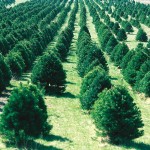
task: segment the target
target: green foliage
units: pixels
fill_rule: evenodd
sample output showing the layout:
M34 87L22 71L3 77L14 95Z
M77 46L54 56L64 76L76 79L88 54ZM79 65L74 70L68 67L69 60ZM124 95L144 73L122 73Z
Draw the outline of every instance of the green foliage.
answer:
M0 93L4 90L9 83L11 79L11 72L9 67L5 61L4 58L0 52Z
M109 39L107 43L105 51L109 54L111 54L111 53L116 45L118 44L118 42L114 36L112 35Z
M150 60L145 61L141 66L140 69L137 73L136 80L135 87L137 90L140 89L141 85L140 87L140 82L144 77L146 73L150 71Z
M98 97L98 93L99 93L105 89L106 88L110 88L111 86L110 80L107 74L102 68L98 67L97 67L94 69L85 76L82 82L82 84L80 94L80 99L81 105L83 109L87 109L87 110L91 109L94 103L97 99Z
M147 42L148 38L146 33L141 27L138 31L137 35L136 36L136 40L139 41L143 42Z
M100 31L101 30L100 28L98 35L100 38L99 38L102 49L105 50L107 43L112 35L112 33L107 29L106 29L103 31L104 30ZM102 35L101 33L102 31Z
M129 50L123 58L120 66L123 70L127 67L129 62L135 54L135 50L130 50L130 52Z
M116 45L111 54L111 60L115 62L116 65L120 66L121 63L123 58L129 50L128 46L124 43L118 43L120 44Z
M117 34L120 28L118 21L117 23L116 21L113 27L113 31L116 35Z
M86 74L88 69L90 72L90 69L89 68L93 61L97 60L99 63L99 67L100 65L103 69L108 70L107 63L105 59L101 50L94 44L90 43L89 45L85 46L82 50L82 52L80 52L79 61L78 59L78 64L77 68L78 67L79 74L82 78L83 77L85 76L85 72Z
M133 32L133 28L131 24L128 22L126 22L125 27L124 27L126 32L130 32L128 33Z
M13 52L13 51L9 53L6 58L6 62L9 66L12 72L12 75L15 77L20 77L22 74L24 70L25 66L24 60L23 59L20 53L21 52Z
M34 57L33 59L33 54L31 50L31 46L29 42L27 41L21 41L20 43L16 44L13 50L14 51L16 52L19 51L24 61L25 65L25 70L29 69L31 67Z
M147 44L147 48L150 48L150 39Z
M120 29L118 33L117 34L117 38L120 42L121 41L127 40L127 36L125 30L124 29Z
M100 94L98 99L94 105L92 113L93 118L95 122L97 128L101 131L104 136L108 136L110 141L111 142L117 144L121 143L125 140L131 140L139 137L143 135L143 131L141 128L144 126L141 117L141 113L139 109L133 101L133 99L125 88L120 86L118 86L112 88L108 90L105 90Z
M127 81L128 82L132 85L134 85L136 81L136 77L138 72L139 71L141 66L148 58L149 54L149 50L145 48L138 48L137 47L136 52L135 54L129 62L126 68L123 72L124 76Z
M27 142L27 140L31 137L36 138L40 136L41 135L47 135L52 127L47 123L47 118L48 118L46 106L44 100L43 95L39 89L36 86L32 85L20 85L19 87L14 89L11 94L9 98L8 102L5 106L2 114L1 123L1 133L5 139L7 141L13 144L17 144L17 146L21 145Z
M142 80L141 79L139 86L140 84L139 90L144 93L145 93L146 96L150 97L150 71L148 72L147 72Z
M62 64L60 60L52 51L49 51L46 53L38 59L37 63L34 66L32 72L31 79L33 83L38 84L39 84L44 87L47 92L55 93L62 93L65 89L65 84L66 74L63 68Z

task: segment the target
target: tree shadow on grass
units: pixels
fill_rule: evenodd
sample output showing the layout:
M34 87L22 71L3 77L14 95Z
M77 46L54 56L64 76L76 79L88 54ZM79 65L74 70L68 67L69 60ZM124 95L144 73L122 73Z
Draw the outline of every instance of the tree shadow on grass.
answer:
M68 81L65 83L68 84L75 85L76 83Z
M124 147L129 149L133 148L137 150L150 150L150 145L149 144L141 143L143 142L138 142L130 141L132 142L128 142L121 145L124 146Z
M62 149L54 147L55 146L50 146L44 145L40 143L35 142L31 142L33 143L29 146L27 146L27 149L30 150L62 150Z
M62 137L58 135L49 135L43 138L43 140L50 142L51 141L55 141L66 142L67 141L71 143L72 141L69 139L65 137Z
M53 98L53 96L59 98L68 98L75 99L77 97L75 95L69 92L62 93L52 92L46 92L47 97L48 96L52 96Z
M5 104L5 103L0 101L0 106L4 106Z
M31 140L27 141L27 143L23 146L18 146L20 147L13 145L9 144L11 143L6 143L6 147L11 148L16 148L20 149L24 150L22 149L31 150L62 150L62 149L49 145L50 146L46 145L45 145L41 143Z
M61 97L64 98L72 98L73 99L77 97L73 94L69 92L66 92L59 95L56 95L56 97L61 98Z

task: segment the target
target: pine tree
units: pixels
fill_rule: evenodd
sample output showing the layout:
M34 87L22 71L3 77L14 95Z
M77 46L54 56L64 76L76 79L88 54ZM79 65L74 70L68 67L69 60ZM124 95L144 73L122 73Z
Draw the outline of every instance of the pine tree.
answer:
M98 99L95 103L93 108L92 115L95 122L97 128L101 131L103 136L108 136L110 141L111 142L115 144L119 144L124 141L129 140L129 141L138 137L142 136L144 131L141 128L144 126L141 118L141 113L139 109L133 101L133 99L125 88L120 86L118 86L112 88L108 90L105 90L101 93L100 94Z
M124 43L119 43L114 49L111 54L111 60L115 62L116 65L120 66L121 63L123 58L127 53L129 50L128 46Z
M140 82L144 77L147 72L150 71L150 60L145 61L141 66L140 69L137 73L135 87L138 91L140 87Z
M126 22L125 27L125 31L129 33L132 32L133 32L133 28L131 24L128 22Z
M137 48L136 51L136 53L129 62L126 68L123 72L124 76L127 81L128 82L132 85L134 85L136 81L136 77L138 72L139 71L142 64L148 59L149 51L148 49L142 48Z
M118 42L114 36L112 35L108 41L106 47L106 49L105 49L108 54L112 54L111 53L116 45L118 44Z
M13 144L17 144L17 146L23 145L31 137L36 138L40 136L41 135L47 135L52 127L47 123L47 119L48 117L46 107L43 96L41 92L36 86L32 85L21 85L17 88L15 88L12 92L7 104L5 106L3 111L0 125L1 129L1 133L6 140Z
M0 94L6 87L6 85L7 87L11 79L11 72L9 67L5 61L3 56L2 55L1 53L0 55L0 80L1 78L0 83Z
M44 87L47 92L58 93L62 93L65 89L65 84L66 74L63 68L62 64L60 60L52 51L49 51L42 56L41 56L33 68L32 72L31 79L34 84L39 84Z
M146 33L141 27L138 31L137 35L136 36L136 40L142 42L147 42L148 38Z
M117 34L117 38L120 42L121 41L127 40L127 36L125 30L124 29L120 29L118 33Z
M140 87L139 88L141 92L145 93L146 96L150 97L150 71L146 73L144 77L140 82Z
M107 74L102 68L98 67L97 67L91 71L84 77L81 88L80 95L80 100L82 108L87 110L91 109L94 103L97 99L98 97L98 93L99 93L105 89L106 88L110 88L111 86L110 80Z
M7 64L9 65L11 71L13 76L16 77L20 77L22 74L25 68L25 64L23 59L20 53L21 52L16 52L12 51L6 56L6 60L5 58Z
M116 21L113 27L113 31L116 35L117 34L120 28L118 21L117 23Z

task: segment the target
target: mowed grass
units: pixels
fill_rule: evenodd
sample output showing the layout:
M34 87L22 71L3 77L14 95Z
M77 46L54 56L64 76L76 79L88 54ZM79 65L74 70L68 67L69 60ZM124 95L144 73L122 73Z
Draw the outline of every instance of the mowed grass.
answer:
M111 81L113 85L122 85L126 87L130 93L132 97L133 97L135 102L140 109L142 114L142 118L144 123L144 128L143 128L145 132L143 136L137 139L130 143L125 143L125 145L116 146L105 143L103 148L100 149L105 150L123 150L127 149L142 150L149 150L150 148L150 111L149 106L150 108L150 98L146 98L143 94L140 94L132 90L131 86L125 81L122 74L121 75L121 70L116 67L111 61L106 53L104 53L106 59L109 67L109 74L111 77ZM89 28L93 42L95 42L99 45L98 37L95 36L97 36L96 32L94 28L94 24L92 23L92 19L87 7L87 25ZM132 36L131 38L133 38Z
M79 24L79 11L78 11L75 24L74 39L73 39L69 54L66 62L63 63L63 66L66 71L67 75L66 91L62 95L58 96L46 96L45 100L47 107L49 117L48 122L53 125L53 127L48 137L44 138L37 139L32 147L26 149L49 150L124 150L128 149L137 150L150 150L150 120L149 115L150 117L150 111L149 109L150 105L150 101L141 94L138 94L132 90L128 83L126 83L119 69L110 61L108 56L105 54L110 70L109 74L112 78L112 83L115 85L124 85L129 91L133 97L136 103L142 112L142 116L145 126L144 125L145 135L130 143L125 143L125 145L116 146L103 142L103 138L97 135L95 126L91 117L88 113L84 112L81 108L79 99L79 95L82 79L78 75L76 67L77 66L76 45L78 34L80 29ZM91 34L93 41L98 44L98 40L97 35L95 31L94 25L92 23L92 19L90 16L89 11L87 14L87 24ZM10 90L14 89L13 88L18 86L20 82L25 83L29 82L31 73L25 73L19 81L14 80L10 81L12 86L8 88L8 95ZM17 148L8 148L0 141L0 149L11 149L13 150ZM3 98L5 99L6 94Z

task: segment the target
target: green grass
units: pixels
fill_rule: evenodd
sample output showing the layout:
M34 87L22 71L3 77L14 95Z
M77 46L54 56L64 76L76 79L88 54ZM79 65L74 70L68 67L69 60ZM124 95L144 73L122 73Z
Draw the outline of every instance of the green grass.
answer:
M150 113L149 107L150 105L150 101L141 94L134 92L127 82L126 83L119 69L110 61L108 56L105 54L110 70L109 74L112 78L112 83L116 85L124 85L128 89L130 93L133 97L136 103L142 112L142 116L145 126L144 125L145 135L130 143L125 143L125 145L116 146L103 142L103 138L97 135L95 126L91 117L87 112L83 111L80 106L79 96L80 88L82 80L78 75L76 67L77 63L76 48L76 43L79 31L80 30L79 25L79 11L78 11L76 20L75 25L74 37L68 57L66 62L62 63L67 74L67 80L66 89L65 93L60 96L46 96L45 100L47 107L49 117L48 122L54 126L49 136L45 138L37 139L31 149L46 150L124 150L128 149L137 150L146 150L150 149L150 117L149 119ZM9 93L13 88L18 86L20 82L25 83L29 82L31 73L25 73L19 81L14 80L10 81L12 86L7 89L8 93L2 98L6 101ZM98 39L95 30L94 26L92 23L92 19L90 16L89 11L87 14L87 24L94 42L98 43ZM16 149L14 148L8 148L1 142L0 142L0 149ZM52 45L57 41L55 40ZM0 137L0 141L2 140Z
M133 91L130 85L123 79L123 75L121 74L120 69L119 69L115 66L114 65L110 60L107 54L105 52L105 57L108 63L109 69L109 75L111 76L112 80L112 84L117 85L122 85L126 87L134 99L135 102L140 109L142 113L142 118L145 125L144 127L145 135L137 139L130 143L125 143L126 146L115 146L107 144L102 148L100 149L109 150L119 150L119 149L123 150L128 148L129 149L135 149L146 150L150 149L150 120L149 115L150 117L150 111L149 107L150 103L150 98L146 98L143 94L138 94L137 92ZM91 36L94 41L94 42L99 43L98 41L98 37L94 37L97 35L95 29L93 31L94 26L91 21L92 20L90 15L88 11L87 15L88 19L87 18L87 22L91 35Z

